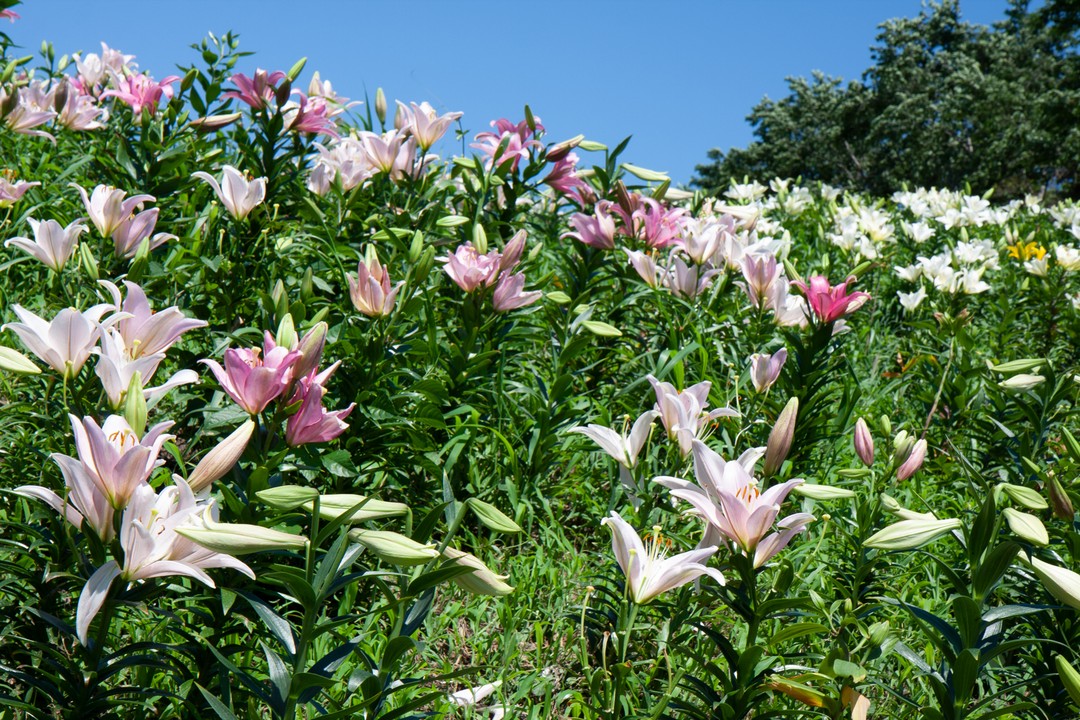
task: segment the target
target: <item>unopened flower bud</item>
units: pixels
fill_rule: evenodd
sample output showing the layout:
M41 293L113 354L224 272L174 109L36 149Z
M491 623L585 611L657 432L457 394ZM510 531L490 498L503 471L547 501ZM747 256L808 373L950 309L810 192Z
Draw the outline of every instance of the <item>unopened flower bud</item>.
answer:
M896 480L903 481L911 477L923 464L927 450L927 444L925 439L920 439L913 447L907 458L896 471Z
M999 387L1006 390L1016 392L1024 392L1029 391L1045 381L1045 377L1041 375L1036 375L1021 373L1009 378L999 383Z
M1070 497L1056 476L1050 475L1047 480L1046 487L1054 516L1062 520L1071 521L1074 516L1074 508Z
M256 492L257 497L271 507L283 511L290 511L302 505L306 502L310 502L320 495L316 489L304 486L286 485L266 489Z
M193 524L176 528L177 533L210 550L235 556L255 552L283 549L305 549L309 541L305 537L256 525L227 523L216 522L207 515L203 515Z
M385 124L386 120L387 106L386 96L382 88L378 87L376 91L375 100L375 107L376 115L381 124Z
M382 501L355 494L330 494L320 496L319 514L321 518L327 520L334 520L346 512L353 511L349 519L352 524L375 519L379 519L408 514L409 508L406 504L393 502ZM304 508L309 512L313 512L314 503L309 501L304 504Z
M780 413L768 439L763 470L764 475L768 476L776 473L790 452L797 420L799 401L797 397L792 397Z
M1054 658L1055 664L1061 681L1074 703L1080 706L1080 674L1061 654L1056 654Z
M285 347L289 350L293 350L297 347L299 338L296 332L294 322L291 313L286 313L280 320L275 336L275 341L277 345Z
M255 422L249 418L238 428L205 455L188 477L188 483L193 492L197 493L208 487L215 481L221 478L236 465L248 443L255 429Z
M460 565L471 568L472 572L454 576L453 581L463 589L473 594L495 596L502 596L510 594L515 589L504 582L508 577L495 574L481 561L471 554L448 547L443 550L443 556L448 560Z
M856 453L865 466L869 467L872 466L874 461L874 442L867 424L864 419L860 418L856 422L854 436L854 445Z
M295 364L293 370L293 377L298 378L305 377L318 367L324 350L328 326L326 322L319 322L314 325L299 340L296 347L302 353L302 357Z
M394 532L362 529L356 529L349 532L349 538L365 547L381 559L399 566L409 566L427 563L431 560L439 557L439 553L434 544L421 544L403 535Z
M40 374L41 370L26 356L11 348L0 346L0 369L17 374Z
M918 548L929 543L946 533L961 527L961 522L957 519L933 519L921 518L915 519L903 520L887 527L876 533L864 542L864 546L884 550L905 550Z
M241 112L210 116L199 118L190 122L189 126L201 132L209 132L227 127L238 120L243 116Z
M1049 537L1044 525L1039 518L1031 514L1018 511L1008 506L1002 511L1011 532L1022 539L1037 545L1044 546L1049 545Z
M1035 574L1050 594L1061 602L1074 608L1080 609L1080 575L1068 569L1047 563L1032 556L1028 562Z

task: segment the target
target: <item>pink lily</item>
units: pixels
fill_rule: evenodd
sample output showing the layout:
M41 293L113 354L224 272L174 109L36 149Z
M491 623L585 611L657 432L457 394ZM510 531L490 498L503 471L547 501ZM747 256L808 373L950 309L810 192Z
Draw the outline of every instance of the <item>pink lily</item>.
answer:
M282 106L282 115L285 120L285 127L295 132L313 134L325 134L335 138L341 137L333 118L340 110L336 111L332 110L325 99L321 97L308 98L303 92L293 91L299 97L299 101L291 101Z
M760 454L759 450L744 455L738 462L726 461L699 440L693 440L693 449L696 484L673 477L659 477L655 481L671 490L671 494L690 503L696 513L707 522L707 531L703 544L725 538L736 550L754 559L754 567L760 567L786 546L795 535L803 531L814 518L809 513L797 513L786 517L775 524L779 532L769 533L787 496L803 480L794 479L762 491L757 480L752 476L753 466Z
M568 233L563 237L572 237L587 245L601 249L613 249L615 245L614 241L616 229L615 222L612 216L607 213L601 205L597 205L594 216L578 213L572 214L569 223L576 232Z
M171 100L174 93L172 85L181 79L179 76L171 75L158 82L154 81L149 75L144 73L115 79L116 89L108 90L102 93L101 97L115 97L131 107L134 114L139 115L145 107L152 112L156 112L158 104L163 96Z
M660 273L660 269L657 265L655 255L650 253L649 254L639 251L634 251L623 248L629 259L630 264L645 283L652 288L656 288L660 286L662 282L662 278Z
M771 354L762 354L756 353L751 356L751 380L757 392L763 392L772 386L778 378L788 355L786 348L782 348L775 353Z
M105 330L100 341L100 353L95 369L105 391L111 407L115 410L122 405L136 373L139 374L144 397L150 401L179 386L198 382L199 376L195 371L188 369L179 371L163 384L155 387L145 387L156 372L160 363L165 357L164 353L148 354L144 353L135 359L130 356L125 342L115 327Z
M65 92L62 102L55 105L57 112L56 123L72 131L87 131L99 129L105 126L103 121L108 118L108 113L102 108L98 107L93 96L83 93L73 81L66 81Z
M703 565L716 551L716 546L701 548L666 558L665 544L657 529L648 538L648 544L643 543L637 531L613 511L602 523L612 529L612 546L616 559L626 578L626 592L635 604L646 604L663 593L686 584L706 574L722 585L726 581L719 570Z
M705 270L701 265L688 265L679 255L672 255L667 270L663 277L663 284L676 296L691 300L695 298L709 288L713 277L720 271L714 268Z
M523 273L512 274L504 271L495 287L493 295L493 304L496 312L503 312L527 306L537 301L542 295L541 291L524 292L525 277Z
M767 307L772 292L772 288L777 281L782 279L782 272L778 271L777 261L775 255L757 256L747 254L742 258L742 272L746 281L745 289L752 305L759 308Z
M0 11L0 18L4 18L9 19L13 24L16 19L20 19L22 17L11 9L5 9Z
M287 76L283 71L276 71L268 74L266 70L259 68L252 79L241 73L234 74L230 79L238 89L222 93L222 98L238 99L256 109L261 109L267 107L269 101L274 99L277 83Z
M590 424L584 427L580 426L572 428L568 432L581 434L590 438L605 452L613 458L624 468L631 469L636 466L638 455L650 433L654 420L659 416L659 412L651 410L640 415L634 423L628 435L625 430L621 434L610 428L596 424Z
M9 178L0 175L0 208L5 208L9 207L22 198L22 196L31 188L42 184L39 182L30 182L20 181L12 183Z
M438 261L445 263L444 270L465 293L470 293L481 287L490 287L495 284L499 277L501 269L501 253L494 250L482 255L474 247L471 242L466 242L457 248L454 253L438 258Z
M152 208L132 216L122 222L114 229L112 236L116 256L127 259L134 257L145 239L149 242L148 250L153 250L168 241L178 239L176 235L168 233L161 233L153 234L159 214L159 208Z
M40 221L28 218L35 236L33 241L23 237L11 238L5 242L5 247L13 245L34 257L48 267L59 273L73 254L80 234L88 229L77 220L64 227L54 220Z
M16 133L46 138L55 143L55 138L49 133L43 130L34 129L48 122L56 116L55 112L45 106L38 106L32 99L32 90L28 88L22 88L11 93L0 87L0 110L3 114L3 123L11 130Z
M225 351L224 368L214 360L204 359L199 361L209 367L226 393L249 414L255 415L263 411L268 405L291 387L293 379L293 366L304 356L300 350L292 350L276 345L270 333L266 331L264 341L265 354L260 358L260 348L229 349Z
M126 192L110 186L102 185L96 186L90 195L81 186L71 183L79 192L90 219L98 230L102 237L110 237L118 226L132 216L137 206L144 202L156 200L153 196L146 194L139 194L125 200Z
M574 153L570 153L555 162L550 173L543 178L541 182L548 185L560 193L568 194L575 188L586 183L576 175L576 166L580 158Z
M425 101L420 104L410 103L408 107L398 101L398 114L394 121L398 129L408 131L415 139L421 151L425 152L444 136L451 124L459 119L464 114L460 112L452 112L439 116L431 105Z
M189 487L179 478L176 484L157 493L146 483L137 489L122 516L119 538L123 553L123 566L113 559L98 568L88 580L80 596L76 616L77 634L81 643L86 644L90 624L104 603L114 581L118 578L128 582L175 575L191 577L211 587L216 586L204 569L230 567L254 579L254 574L246 564L226 554L207 550L177 533L176 529L192 523L200 513L213 512L213 506L198 503Z
M343 421L355 407L355 402L341 410L328 412L322 405L322 399L326 392L322 385L315 381L314 373L298 383L298 394L302 399L299 410L287 420L286 439L289 446L296 447L305 444L330 441L341 435L349 426Z
M531 148L542 149L542 144L533 138L534 132L524 120L516 125L504 118L490 122L497 132L483 132L476 135L477 142L470 145L488 156L487 167L498 167L511 160L511 172L515 172L521 159L529 159ZM544 130L539 118L534 118L534 126L538 132Z
M386 317L393 311L397 294L403 285L403 281L391 286L389 275L385 267L380 263L373 248L367 256L359 261L357 276L348 275L350 297L356 310L369 317Z
M793 280L792 284L801 290L814 313L822 324L828 324L854 312L866 302L870 297L868 293L862 292L847 293L848 286L856 281L854 276L849 276L846 281L831 288L827 278L823 276L812 276L809 286L805 283Z
M60 454L52 454L52 459L60 466L67 490L66 495L63 499L50 489L40 486L29 485L15 488L14 492L19 495L37 499L45 502L75 527L85 532L93 531L104 543L109 543L115 535L114 524L114 510L108 499L99 489L82 464L75 458Z
M163 444L174 436L164 433L174 424L170 421L160 423L149 429L140 439L124 418L118 415L110 415L100 427L91 416L80 420L73 415L69 415L75 437L75 442L79 461L89 477L114 509L121 509L127 505L132 494L138 486L146 483L153 471L164 463L158 457Z

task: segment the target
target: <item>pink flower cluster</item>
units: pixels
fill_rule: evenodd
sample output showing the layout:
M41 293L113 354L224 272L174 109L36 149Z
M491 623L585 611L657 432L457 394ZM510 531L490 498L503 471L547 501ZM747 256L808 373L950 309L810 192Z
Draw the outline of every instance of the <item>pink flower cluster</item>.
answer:
M492 298L496 312L503 312L527 306L537 301L541 295L540 291L524 292L525 277L523 273L512 272L520 260L525 244L526 236L524 229L515 234L501 252L494 249L481 255L470 241L458 247L455 251L437 259L444 264L445 273L466 293L472 293L478 290L494 287Z

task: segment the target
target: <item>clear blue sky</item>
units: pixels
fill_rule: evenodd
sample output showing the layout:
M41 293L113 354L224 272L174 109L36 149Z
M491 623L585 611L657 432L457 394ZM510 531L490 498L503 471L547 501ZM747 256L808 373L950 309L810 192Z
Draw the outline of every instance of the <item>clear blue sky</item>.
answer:
M196 59L190 46L208 33L239 32L243 49L256 52L239 67L250 74L255 68L287 69L302 55L310 59L300 81L305 85L316 68L343 95L359 100L382 85L389 99L428 101L438 109L464 111L463 125L475 134L497 116L520 120L526 102L547 126L549 140L560 140L580 133L611 145L633 134L626 161L670 173L675 182L686 182L711 147L745 146L753 137L745 116L764 95L779 99L786 94L785 76L808 76L815 70L853 80L868 67L877 26L889 17L918 15L921 0L700 0L653 2L606 0L519 2L512 0L396 0L392 2L313 0L30 0L17 8L23 19L5 28L15 42L35 52L44 38L53 42L58 55L75 51L100 52L100 40L136 57L141 67L159 78ZM989 24L1002 18L1007 0L961 0L962 15L969 21Z

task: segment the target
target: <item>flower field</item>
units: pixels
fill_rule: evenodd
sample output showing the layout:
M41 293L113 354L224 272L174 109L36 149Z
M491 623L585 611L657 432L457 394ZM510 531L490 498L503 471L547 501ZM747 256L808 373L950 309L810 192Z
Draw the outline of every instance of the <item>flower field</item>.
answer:
M377 94L352 102L306 65L244 74L235 36L201 40L195 64L167 77L113 48L77 55L17 56L5 35L0 90L0 269L0 718L779 718L1074 719L1080 712L1080 542L1076 521L1080 459L1080 205L1034 196L1008 202L964 192L919 188L874 198L802 179L745 179L715 193L677 189L664 174L633 165L627 141L551 132L528 106L493 122Z

